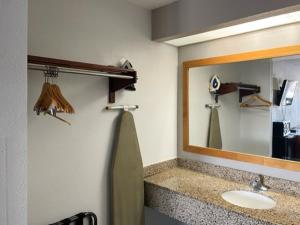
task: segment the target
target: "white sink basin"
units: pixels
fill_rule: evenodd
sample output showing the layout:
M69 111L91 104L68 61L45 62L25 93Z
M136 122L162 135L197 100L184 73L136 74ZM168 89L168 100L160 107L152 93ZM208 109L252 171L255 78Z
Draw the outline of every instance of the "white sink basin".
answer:
M227 191L229 192L225 192L222 194L222 198L226 201L230 203L241 207L255 209L270 209L276 206L276 202L272 199L266 196L261 194L248 191Z

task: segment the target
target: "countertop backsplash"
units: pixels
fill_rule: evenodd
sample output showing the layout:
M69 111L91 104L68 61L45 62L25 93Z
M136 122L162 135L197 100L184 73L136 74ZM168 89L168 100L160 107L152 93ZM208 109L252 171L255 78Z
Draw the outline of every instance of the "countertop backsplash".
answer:
M179 167L188 169L230 181L234 181L240 183L246 184L250 184L251 180L253 180L258 174L240 170L230 168L198 161L187 159L178 158L176 159L170 160L148 166L144 168L144 173L145 177L151 176L153 175L175 167ZM300 182L291 181L283 179L273 177L269 176L264 176L265 185L271 188L269 189L276 192L282 192L291 195L296 196L300 196Z

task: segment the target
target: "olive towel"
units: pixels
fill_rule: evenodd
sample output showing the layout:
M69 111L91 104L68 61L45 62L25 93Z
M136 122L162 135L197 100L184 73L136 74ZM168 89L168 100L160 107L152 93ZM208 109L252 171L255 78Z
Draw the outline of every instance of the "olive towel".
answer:
M112 162L112 216L111 220L113 225L144 225L144 188L143 169L143 165L136 132L133 116L130 112L124 111L121 116L121 118L117 132L117 135Z
M209 127L208 146L208 147L213 148L222 149L222 143L221 132L220 128L219 117L217 108L212 108L211 111L210 122Z

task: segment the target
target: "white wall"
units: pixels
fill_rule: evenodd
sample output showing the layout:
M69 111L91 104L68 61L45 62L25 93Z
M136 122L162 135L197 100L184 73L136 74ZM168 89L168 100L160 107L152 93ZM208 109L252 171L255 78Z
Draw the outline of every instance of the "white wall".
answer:
M286 46L291 45L295 45L300 43L300 23L297 24L289 25L245 34L216 40L183 47L179 48L179 80L178 89L182 91L182 62L189 60L195 59L212 57L238 53ZM179 92L178 97L178 103L180 107L178 107L178 153L179 157L188 158L225 166L233 168L256 172L277 177L281 177L287 179L300 181L300 176L299 172L288 171L286 170L277 169L229 160L216 158L184 152L182 148L182 92Z
M92 0L88 1L72 0L29 0L29 54L108 65L116 65L120 58L124 57L130 60L138 72L137 92L122 92L117 95L117 104L139 104L141 108L134 112L135 120L144 166L177 157L177 126L177 48L151 41L151 23L150 12L130 4L125 1L113 0ZM64 116L72 123L70 127L54 119L42 116L36 116L33 111L33 106L40 93L43 80L42 72L30 72L28 76L29 80L28 103L29 135L29 225L47 224L72 215L80 211L93 211L98 215L100 225L109 224L108 219L109 206L107 185L108 181L109 163L116 119L118 112L106 112L102 109L107 105L108 80L104 78L93 78L74 75L61 75L57 81L67 99L72 103L77 114Z
M1 105L0 116L0 225L27 225L27 170L26 166L27 154L27 99L26 95L27 89L26 61L27 45L27 0L2 0L0 3L0 32L1 36L0 41L0 101Z
M298 58L290 58L286 57L288 58L281 58L273 62L273 77L277 79L280 83L281 86L281 82L286 79L289 80L296 80L298 81L298 85L296 89L295 94L292 105L288 106L274 106L272 110L272 121L280 121L287 120L291 122L291 127L299 127L300 125L300 117L299 119L300 111L300 59Z
M210 110L204 107L205 105L214 102L214 97L208 92L208 85L212 76L218 74L222 83L231 82L258 85L261 89L260 96L271 101L271 60L256 60L252 61L200 67L190 69L189 76L189 126L190 144L196 146L207 146L207 142L210 114ZM271 148L271 124L271 111L268 109L261 110L257 109L244 109L240 107L239 96L238 91L220 96L219 97L219 103L222 107L218 108L222 142L222 149L258 155L269 156Z
M241 152L249 153L256 155L271 156L272 149L272 129L271 108L252 108L254 109L246 108L240 108L240 136ZM272 81L272 77L271 70L272 64L271 60L256 60L243 63L244 67L241 71L241 77L240 81L241 83L258 85L260 87L260 91L259 96L269 101L272 101L271 90ZM246 101L247 97L243 100Z

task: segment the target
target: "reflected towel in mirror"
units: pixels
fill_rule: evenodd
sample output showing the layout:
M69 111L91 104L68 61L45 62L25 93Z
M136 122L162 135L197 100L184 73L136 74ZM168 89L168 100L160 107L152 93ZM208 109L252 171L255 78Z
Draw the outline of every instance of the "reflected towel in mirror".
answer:
M220 126L219 119L218 111L216 107L212 107L211 110L210 122L209 126L208 139L208 147L213 148L222 149L222 142Z

